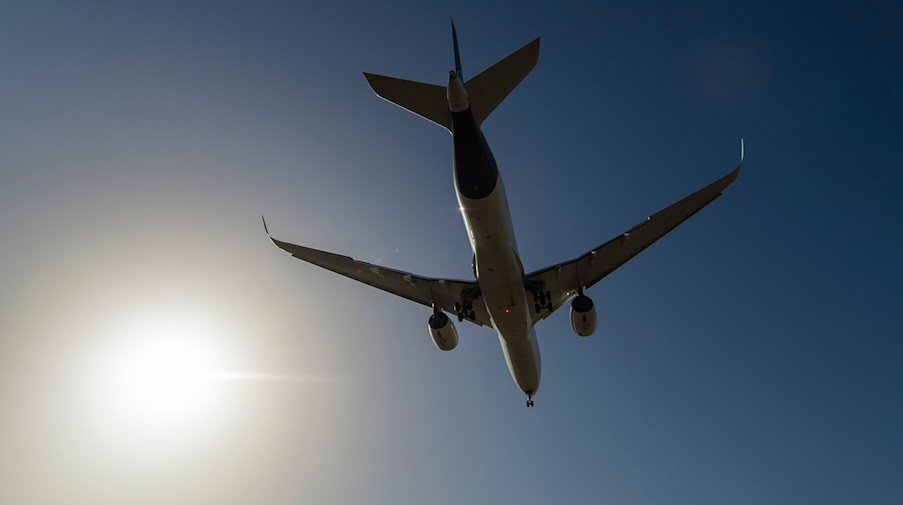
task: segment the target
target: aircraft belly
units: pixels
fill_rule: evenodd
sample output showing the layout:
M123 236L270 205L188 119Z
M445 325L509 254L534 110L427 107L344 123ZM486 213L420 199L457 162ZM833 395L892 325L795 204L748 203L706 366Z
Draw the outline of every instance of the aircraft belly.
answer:
M506 284L501 282L486 291L484 298L498 336L512 378L521 390L532 395L538 390L540 378L540 356L535 333L533 329L522 280Z
M503 331L526 331L532 321L529 315L523 283L523 267L517 254L504 187L499 176L498 183L493 191L486 198L474 200L458 194L461 209L468 232L471 238L476 262L475 266L482 297L497 328Z
M486 198L470 199L458 192L458 199L476 259L476 268L482 299L486 306L498 335L501 347L513 380L522 391L531 395L536 393L540 384L541 360L523 281L524 270L518 254L503 183L499 175L498 184Z
M512 378L518 387L524 392L531 395L535 395L539 389L541 374L541 361L535 331L531 328L525 333L514 335L505 335L499 330L498 334L501 347Z
M512 249L516 252L517 247L507 201L501 176L499 176L495 189L487 197L479 199L471 199L464 196L459 192L457 194L460 208L474 253L498 251L505 252Z

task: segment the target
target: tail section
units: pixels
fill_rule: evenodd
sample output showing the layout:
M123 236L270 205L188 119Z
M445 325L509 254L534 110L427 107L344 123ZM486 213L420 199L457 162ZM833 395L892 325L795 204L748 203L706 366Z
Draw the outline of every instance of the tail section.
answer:
M458 45L456 29L453 21L452 20L451 25L452 31L454 52L455 66L455 71L458 77L463 83L463 76Z
M447 99L446 87L367 73L363 73L375 93L382 98L451 131L451 114Z
M458 89L451 93L453 83L457 89L463 81L456 30L452 21L455 68L449 81L449 88L441 86L367 73L364 74L375 93L380 97L451 131L451 109L457 109L452 103L452 97L460 94ZM465 83L466 97L476 124L481 125L485 120L536 65L539 56L540 38L536 39Z
M481 125L485 120L523 79L530 73L538 61L540 46L540 37L531 42L465 83L474 119L477 125Z

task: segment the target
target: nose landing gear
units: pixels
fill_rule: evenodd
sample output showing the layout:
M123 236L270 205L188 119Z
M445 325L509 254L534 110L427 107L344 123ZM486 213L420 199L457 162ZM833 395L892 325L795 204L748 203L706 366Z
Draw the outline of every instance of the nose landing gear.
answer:
M532 399L532 393L529 393L527 394L528 398L526 402L527 407L530 408L534 406L534 403Z

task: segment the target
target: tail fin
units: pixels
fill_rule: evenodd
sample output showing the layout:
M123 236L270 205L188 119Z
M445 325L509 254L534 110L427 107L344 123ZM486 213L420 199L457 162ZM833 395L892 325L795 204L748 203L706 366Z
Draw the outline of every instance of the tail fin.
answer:
M375 93L382 98L422 117L451 131L451 115L448 100L446 87L372 74L364 72L365 76ZM455 72L462 83L463 80L455 26L453 20L451 24L453 40L455 64Z
M453 20L451 22L453 41L454 52L455 66L455 70L458 77L462 82L464 82L462 70L458 45L456 29Z
M538 61L540 45L540 37L531 42L465 83L473 116L477 125L482 124L485 120L511 92L530 72L535 66Z
M539 55L540 39L537 38L464 84L474 119L477 125L481 125L485 120L536 65ZM378 96L451 131L451 115L446 87L367 73L363 73L374 91ZM455 72L459 79L463 80L455 26L452 21L452 28L455 62Z

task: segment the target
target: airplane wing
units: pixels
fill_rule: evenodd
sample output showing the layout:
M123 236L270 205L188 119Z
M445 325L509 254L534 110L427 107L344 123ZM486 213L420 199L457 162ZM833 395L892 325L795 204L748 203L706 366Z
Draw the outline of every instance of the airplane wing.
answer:
M725 189L737 179L743 164L743 151L741 143L741 159L739 164L732 172L668 207L648 217L641 223L620 235L573 260L530 273L525 276L525 284L528 291L532 292L534 305L532 312L534 324L550 315L564 304L581 289L591 287L720 196Z
M476 282L429 278L418 276L410 273L374 265L345 256L284 242L272 237L267 229L267 234L274 244L294 257L352 279L429 307L435 306L447 312L458 316L459 321L467 320L481 326L491 326L491 321L481 297L480 290Z

